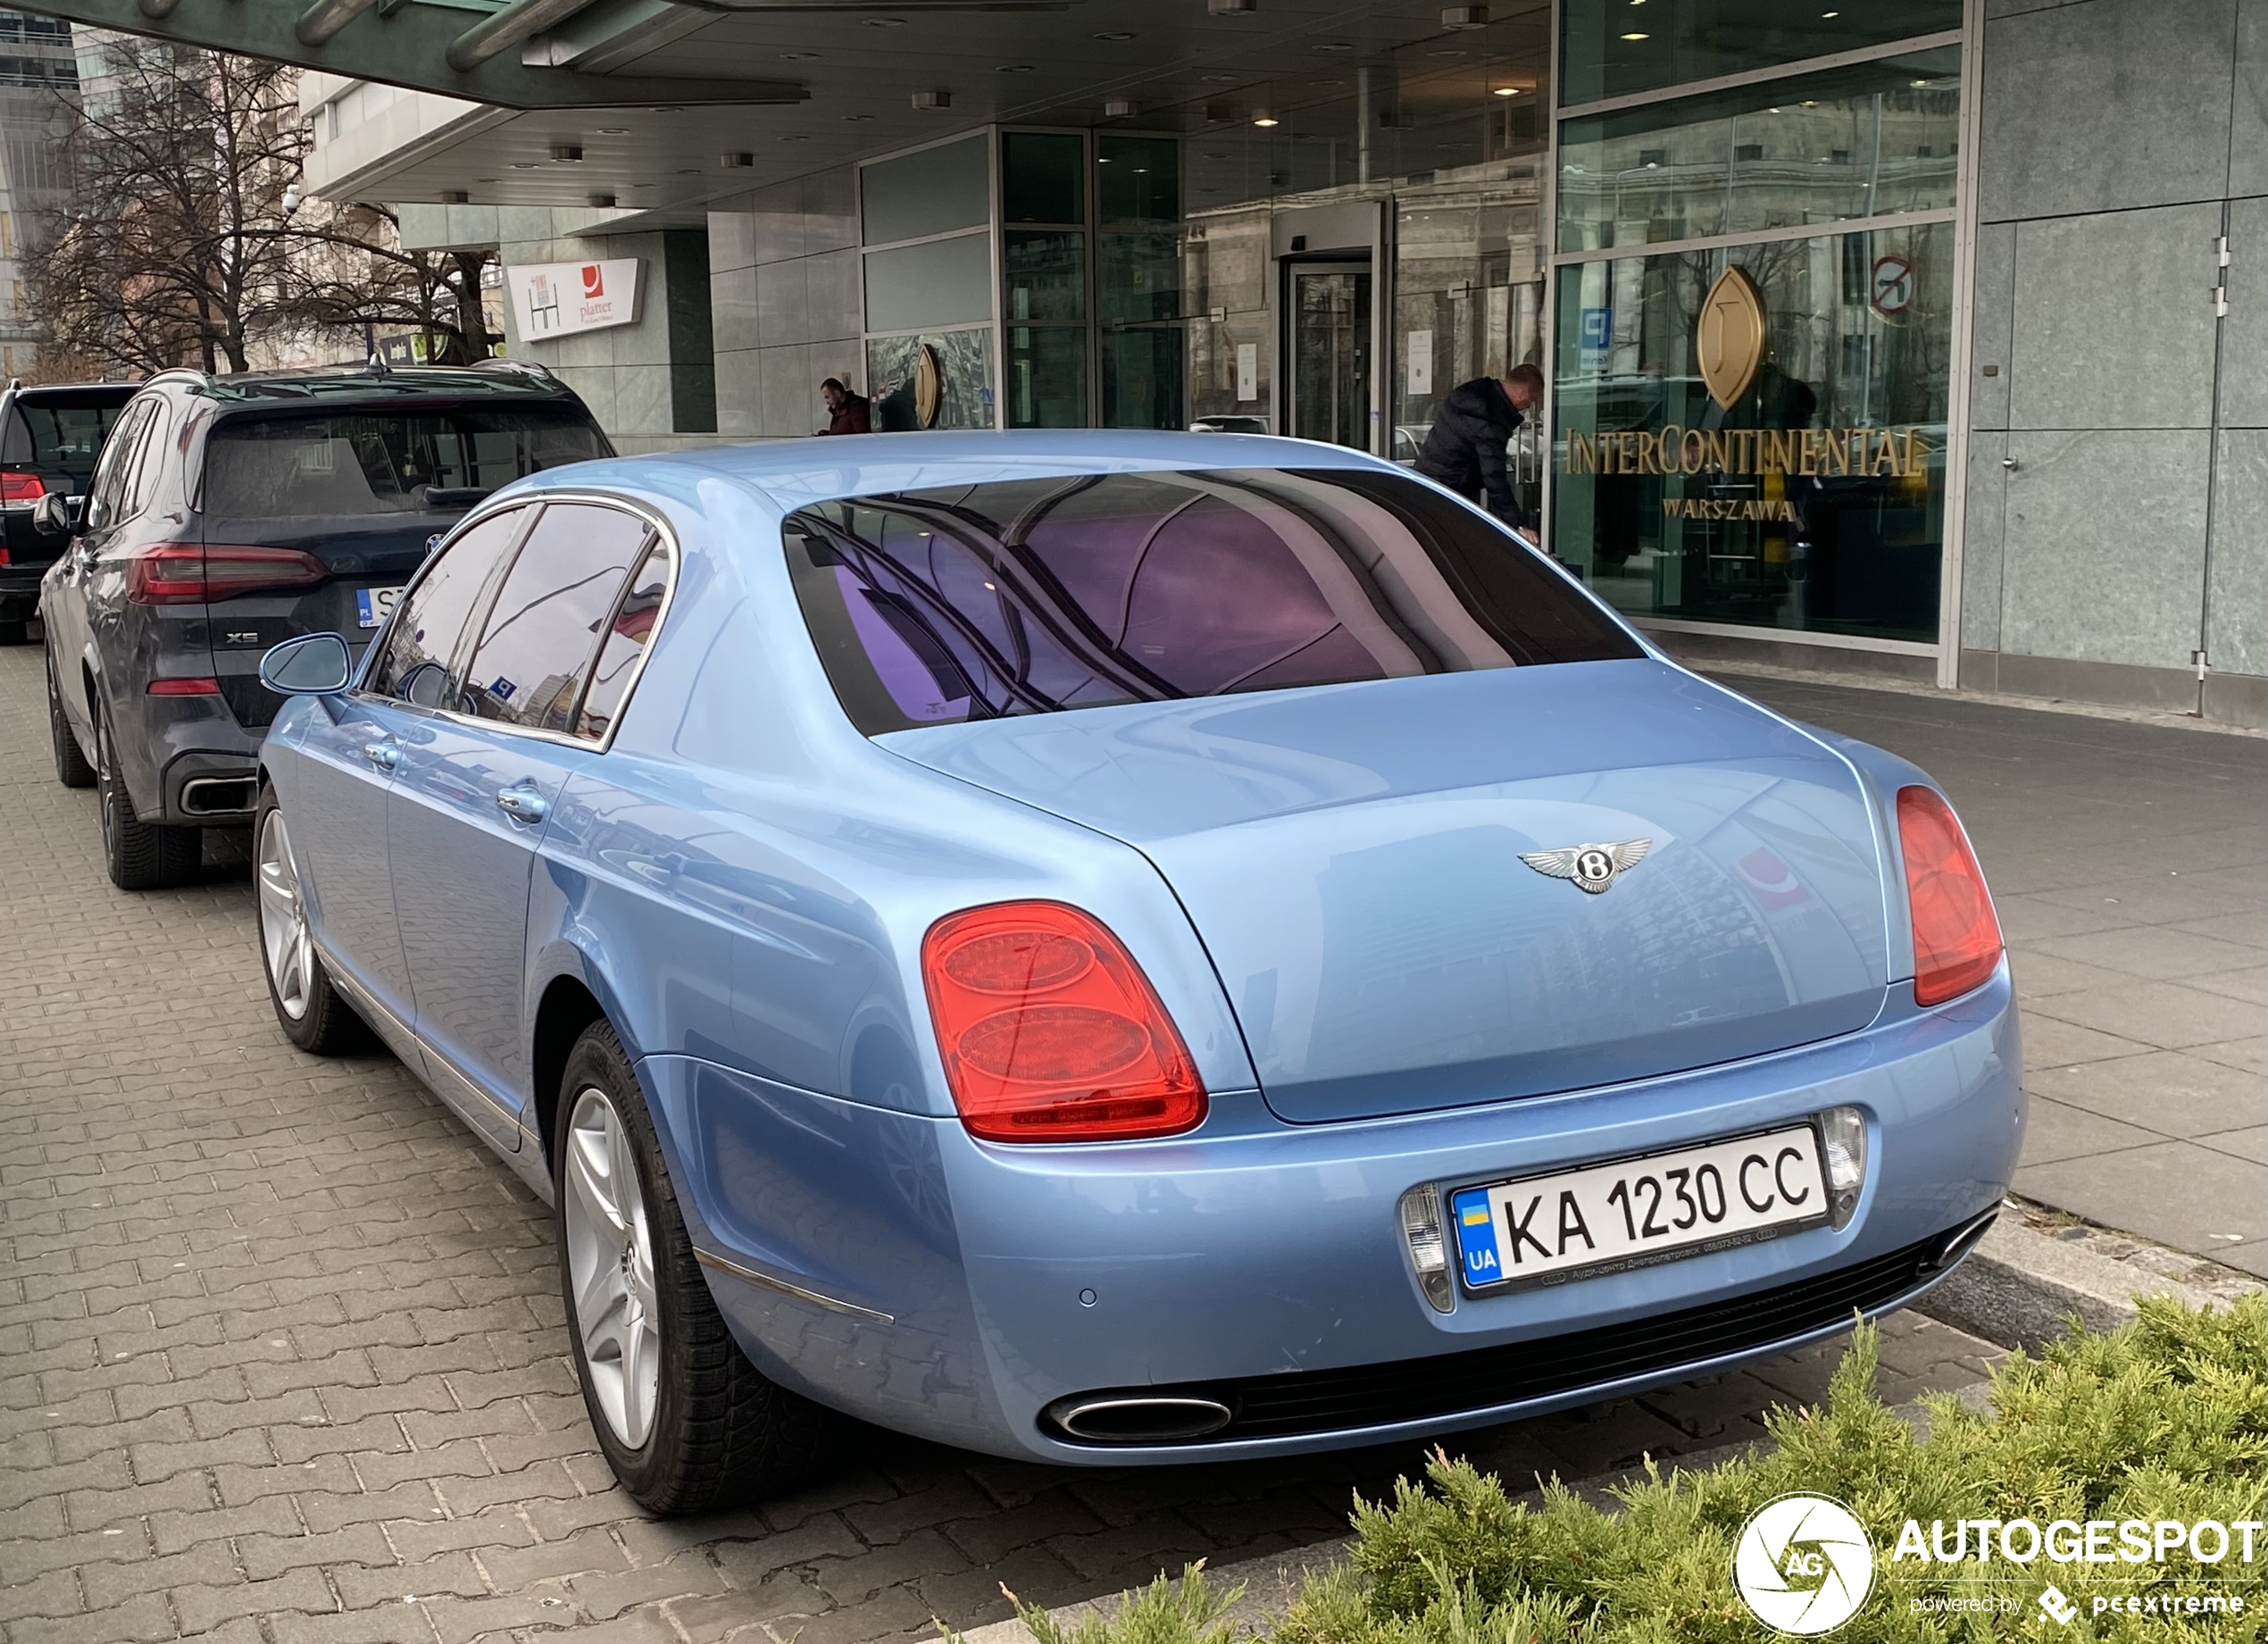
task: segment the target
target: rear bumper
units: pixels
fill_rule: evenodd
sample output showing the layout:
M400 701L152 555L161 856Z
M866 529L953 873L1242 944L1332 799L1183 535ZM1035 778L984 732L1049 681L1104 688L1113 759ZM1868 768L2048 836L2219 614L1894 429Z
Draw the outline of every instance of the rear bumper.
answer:
M1846 1331L1853 1314L1895 1308L1936 1281L1945 1242L1997 1206L2014 1172L2024 1118L2015 1016L2005 968L1982 990L1937 1012L1904 1011L1842 1040L1740 1064L1569 1096L1322 1127L1282 1125L1253 1092L1219 1095L1203 1128L1167 1142L1081 1147L998 1147L973 1142L955 1121L883 1111L764 1082L690 1057L641 1061L720 1303L746 1350L774 1377L866 1420L972 1448L1064 1464L1119 1465L1261 1456L1447 1432L1704 1375ZM1737 1135L1846 1103L1869 1118L1869 1175L1853 1221L1654 1266L1508 1293L1463 1294L1447 1315L1425 1305L1397 1228L1397 1199L1417 1182L1472 1182ZM1045 1414L1066 1396L1143 1388L1210 1390L1237 1418L1205 1440L1129 1446L1073 1442Z
M114 718L121 755L141 821L168 826L240 825L250 822L256 794L251 794L262 736L238 726L219 697L145 697ZM138 727L144 737L139 751L123 745ZM142 714L129 717L137 705Z

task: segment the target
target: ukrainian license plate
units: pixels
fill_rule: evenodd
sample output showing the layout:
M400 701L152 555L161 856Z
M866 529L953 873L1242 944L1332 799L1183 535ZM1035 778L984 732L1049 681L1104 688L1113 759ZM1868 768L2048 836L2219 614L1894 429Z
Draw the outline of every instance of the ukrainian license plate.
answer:
M1815 1127L1805 1123L1746 1138L1614 1163L1461 1189L1450 1197L1464 1281L1469 1288L1562 1279L1579 1271L1626 1268L1768 1238L1827 1220L1829 1196Z
M389 587L361 588L356 593L359 623L364 630L381 627L391 613L403 590L403 584Z

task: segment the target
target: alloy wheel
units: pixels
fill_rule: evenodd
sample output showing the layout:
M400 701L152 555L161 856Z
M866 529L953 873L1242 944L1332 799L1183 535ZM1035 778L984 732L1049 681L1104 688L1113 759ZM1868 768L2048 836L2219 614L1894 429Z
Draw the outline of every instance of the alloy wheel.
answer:
M630 1134L613 1099L592 1085L578 1093L568 1126L563 1175L563 1213L574 1319L593 1393L617 1440L633 1450L644 1446L652 1430L658 1395L661 1358L660 1319L647 1216Z
M268 975L280 1010L294 1022L303 1019L309 1009L313 965L311 936L302 904L300 881L295 867L286 823L280 813L271 809L263 821L258 841L256 867L260 934Z

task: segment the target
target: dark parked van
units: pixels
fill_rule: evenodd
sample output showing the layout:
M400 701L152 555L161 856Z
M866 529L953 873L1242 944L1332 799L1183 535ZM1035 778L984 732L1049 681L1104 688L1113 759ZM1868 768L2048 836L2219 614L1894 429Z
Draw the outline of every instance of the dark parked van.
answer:
M363 640L375 633L423 556L472 505L513 479L613 452L580 399L540 368L498 362L477 368L213 375L169 371L143 385L119 415L80 509L56 495L36 504L36 522L69 546L45 577L38 610L46 627L51 720L58 778L68 786L97 785L107 870L121 888L146 889L179 881L197 868L203 827L251 821L258 745L280 701L258 680L260 657L281 638L329 630Z

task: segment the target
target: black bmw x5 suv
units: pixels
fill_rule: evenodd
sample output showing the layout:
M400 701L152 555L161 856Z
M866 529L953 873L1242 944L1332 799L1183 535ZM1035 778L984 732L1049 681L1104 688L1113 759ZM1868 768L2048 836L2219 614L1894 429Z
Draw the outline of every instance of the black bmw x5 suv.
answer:
M267 648L295 634L329 630L368 639L427 553L468 508L500 486L529 473L613 453L580 399L540 368L497 361L474 368L216 375L175 371L152 378L118 415L81 507L55 496L38 504L41 527L73 539L41 583L56 776L67 786L96 786L107 870L119 887L139 890L179 882L197 871L203 828L249 823L255 803L256 750L281 700L260 684L257 667Z

